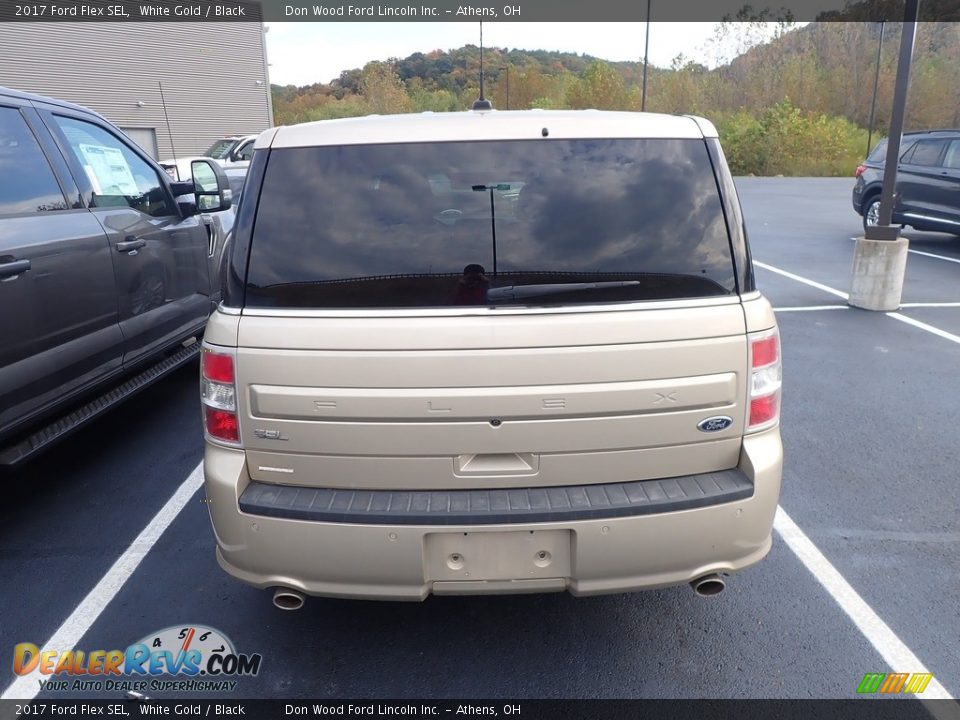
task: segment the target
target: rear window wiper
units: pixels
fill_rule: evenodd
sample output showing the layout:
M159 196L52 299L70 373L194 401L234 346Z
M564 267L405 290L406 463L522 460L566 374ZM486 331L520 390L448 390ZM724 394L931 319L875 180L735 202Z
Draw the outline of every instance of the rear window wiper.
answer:
M487 300L491 302L503 302L523 299L532 297L595 289L619 288L640 285L641 281L635 280L625 281L591 282L518 285L490 288L487 292Z

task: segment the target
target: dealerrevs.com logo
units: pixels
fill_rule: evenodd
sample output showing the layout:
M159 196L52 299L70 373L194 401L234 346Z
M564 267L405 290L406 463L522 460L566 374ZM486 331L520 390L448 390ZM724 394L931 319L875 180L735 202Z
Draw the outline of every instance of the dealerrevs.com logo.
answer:
M36 674L42 689L49 691L233 691L237 684L235 677L258 675L262 660L262 655L238 653L228 637L216 629L200 625L171 626L148 636L122 650L76 650L42 649L31 643L19 643L14 647L13 670L18 677Z
M929 673L866 673L857 688L857 694L872 694L876 693L889 694L922 694L934 676Z

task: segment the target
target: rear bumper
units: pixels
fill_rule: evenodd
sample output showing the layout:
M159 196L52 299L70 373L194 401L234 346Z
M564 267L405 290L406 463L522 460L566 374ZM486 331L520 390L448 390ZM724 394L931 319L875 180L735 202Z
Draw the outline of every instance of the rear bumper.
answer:
M862 200L862 193L857 185L855 186L852 192L851 199L853 208L857 215L863 215Z
M853 208L858 215L863 215L865 209L863 206L863 202L866 195L867 185L861 176L856 181L851 194L851 199Z
M775 428L744 440L738 469L754 487L749 497L743 490L710 504L674 509L648 507L642 514L621 515L593 508L594 517L553 515L550 522L515 521L507 516L465 516L464 523L424 522L419 516L392 524L388 513L369 518L347 517L348 522L273 516L243 512L239 503L251 484L243 452L208 444L205 455L205 484L220 566L232 576L260 588L283 586L314 595L372 599L423 600L429 593L444 594L535 592L566 589L576 595L622 592L681 584L706 574L738 572L758 562L770 551L772 526L779 496L782 460L779 430Z

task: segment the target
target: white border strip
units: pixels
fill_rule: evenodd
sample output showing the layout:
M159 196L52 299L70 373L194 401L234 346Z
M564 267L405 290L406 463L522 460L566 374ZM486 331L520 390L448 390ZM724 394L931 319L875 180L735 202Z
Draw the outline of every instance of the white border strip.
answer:
M55 650L62 652L73 649L101 615L111 601L118 593L162 535L203 483L202 461L190 474L177 490L71 614L44 644L40 651ZM40 674L35 671L27 675L17 677L0 696L2 700L12 699L31 700L40 692L39 682Z
M793 552L839 605L894 672L930 673L930 671L863 599L795 523L782 507L778 507L774 523L774 528ZM924 700L940 700L953 698L934 676L920 698Z

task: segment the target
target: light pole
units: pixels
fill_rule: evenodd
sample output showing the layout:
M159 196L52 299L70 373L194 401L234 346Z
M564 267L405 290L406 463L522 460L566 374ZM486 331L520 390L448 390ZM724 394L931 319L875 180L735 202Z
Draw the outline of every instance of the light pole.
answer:
M510 108L510 64L508 63L506 70L506 109L509 110Z
M470 186L472 190L478 192L489 191L491 218L492 251L493 267L493 276L496 277L497 273L497 251L496 228L495 207L494 190L502 191L509 190L511 185L506 184L486 185L480 184Z
M649 44L650 24L651 0L647 0L646 28L645 29L645 41L644 60L642 86L641 111L645 111L646 105L647 82L648 66L648 54Z
M917 20L919 0L906 0L901 38L893 106L885 166L880 211L880 219L877 227L889 228L891 223L898 161L899 161L912 55L917 28ZM876 238L879 239L894 239L896 234L891 238Z
M881 54L884 35L885 20L880 20L880 32L878 41L875 74L875 79L872 97L869 123L867 147L865 157L869 156L872 145L872 136L874 128L875 110L878 91L878 86L880 70Z
M916 34L919 0L905 0L903 28L902 27L896 80L881 195L879 223L874 226L867 226L863 237L857 238L854 254L851 289L848 302L852 306L878 311L889 311L899 309L908 251L908 239L899 236L899 227L891 224L908 86L914 42Z

